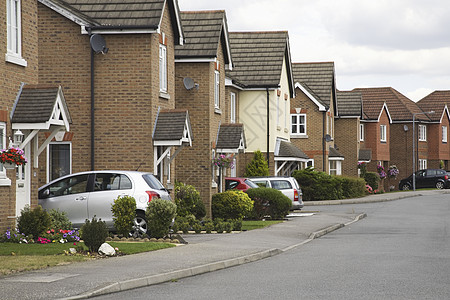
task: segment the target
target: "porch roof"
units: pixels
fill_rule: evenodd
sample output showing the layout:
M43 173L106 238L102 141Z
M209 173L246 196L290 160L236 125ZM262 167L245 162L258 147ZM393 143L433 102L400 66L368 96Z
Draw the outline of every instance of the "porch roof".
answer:
M154 146L176 146L187 145L191 146L193 138L190 122L189 114L187 110L174 109L168 110L160 111L155 122L154 130L153 135L153 142Z
M246 147L246 143L245 138L243 124L224 124L220 126L216 143L216 151L220 153L234 153L243 152Z

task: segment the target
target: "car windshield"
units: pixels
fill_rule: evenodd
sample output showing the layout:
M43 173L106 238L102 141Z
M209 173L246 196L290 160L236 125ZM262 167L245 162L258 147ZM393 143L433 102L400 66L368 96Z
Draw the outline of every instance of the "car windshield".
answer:
M142 176L148 185L152 188L156 190L161 190L165 189L165 188L157 178L156 178L151 174L144 174Z
M248 179L247 178L244 182L249 186L252 188L258 188L259 186L252 181Z

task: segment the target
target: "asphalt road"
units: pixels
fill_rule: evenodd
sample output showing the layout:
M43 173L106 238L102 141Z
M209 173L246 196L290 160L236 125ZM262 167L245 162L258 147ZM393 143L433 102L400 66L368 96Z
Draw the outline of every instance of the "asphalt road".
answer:
M100 297L95 299L450 299L450 195L434 195L410 198L389 202L381 203L307 207L306 210L337 212L348 210L367 213L367 218L279 255L256 262L228 269L158 285Z

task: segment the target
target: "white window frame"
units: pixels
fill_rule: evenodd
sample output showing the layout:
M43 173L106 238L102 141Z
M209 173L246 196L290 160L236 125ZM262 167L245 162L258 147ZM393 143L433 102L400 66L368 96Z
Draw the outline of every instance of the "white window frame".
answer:
M306 114L302 113L298 114L290 114L291 118L291 126L290 131L291 135L298 136L306 136L307 132L307 119ZM297 122L295 125L292 121L292 117L294 117L295 116L297 120ZM301 133L300 130L302 124L304 127L304 133ZM301 117L304 117L304 123L301 123L300 121ZM295 127L297 132L295 134L292 130L294 126Z
M164 44L160 44L159 47L159 76L160 88L160 92L165 93L167 93L168 89L167 68L167 48Z
M385 125L380 125L380 141L382 142L386 142L387 140L387 126Z
M448 139L448 131L447 126L442 126L442 141L443 143L447 143Z
M7 39L7 51L5 55L5 61L26 67L28 62L22 58L22 54L21 19L21 0L7 0L6 4L7 8Z
M69 174L72 174L72 148L73 150L72 142L70 141L64 141L60 142L50 142L46 150L47 151L46 156L47 160L46 164L46 168L47 172L46 171L46 176L47 184L50 180L50 145L61 144L68 144L70 153L69 154Z
M329 175L334 175L339 176L337 175L342 175L342 162L339 158L339 160L333 159L329 159ZM331 164L333 163L334 161L336 164L336 168L332 168Z
M230 95L230 122L232 123L236 123L236 94L233 92L231 92Z
M364 141L365 132L364 129L365 129L364 124L360 124L360 130L359 141Z
M427 139L426 130L426 125L419 124L418 129L418 137L419 141L424 141L424 143Z
M214 81L214 105L215 109L220 109L220 75L219 71L216 70L214 76L215 80Z
M419 170L426 169L427 169L427 159L419 159Z

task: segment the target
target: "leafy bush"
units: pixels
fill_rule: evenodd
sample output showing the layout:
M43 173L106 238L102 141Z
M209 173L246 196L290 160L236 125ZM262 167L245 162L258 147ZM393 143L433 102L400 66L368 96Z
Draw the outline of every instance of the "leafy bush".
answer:
M379 186L380 178L377 172L366 172L364 178L365 182L374 190L377 190Z
M153 199L149 204L146 211L146 217L148 221L148 228L152 237L157 238L162 238L168 235L170 228L170 226L176 215L177 206L172 202L167 200L159 199Z
M113 204L111 205L111 209L113 217L114 226L118 233L124 236L128 236L131 231L133 227L133 222L136 216L136 202L134 197L128 196L122 196L124 197L119 196L118 198L114 200Z
M343 197L346 198L356 198L364 196L365 194L366 189L365 184L366 184L364 179L360 178L345 177L341 177L341 181L343 193Z
M94 216L91 221L87 219L80 229L81 233L81 238L84 242L84 244L88 247L90 252L98 252L99 247L105 242L108 235L108 231L105 222L100 219L98 219Z
M204 226L206 233L211 233L212 231L213 229L214 231L214 223L211 221L207 221L209 222L205 222L204 225Z
M250 218L259 220L264 218L265 216L269 216L273 219L282 219L288 214L290 209L292 205L292 201L280 191L275 189L269 188L259 187L261 188L247 190L247 194L254 202L254 207L252 213L250 214Z
M73 227L65 211L59 211L59 209L55 210L56 209L51 209L48 213L51 219L51 224L49 228L51 229L64 230L72 230Z
M253 158L246 167L246 169L244 175L245 177L264 176L269 176L269 169L268 164L261 151L258 150L254 152L254 156Z
M201 201L200 194L192 185L185 185L187 184L177 182L175 185L175 203L177 206L177 215L184 216L192 214L199 220L206 216L206 211L204 203Z
M202 230L202 225L199 223L197 223L192 226L192 227L195 233L199 234Z
M51 218L49 214L44 210L39 205L32 210L28 205L25 206L17 220L17 224L18 230L22 233L27 236L32 235L33 238L36 239L48 229L51 225Z
M329 175L323 172L316 171L312 168L308 168L300 170L294 171L292 175L299 183L303 191L303 200L322 200L341 199L344 197L343 193L342 184L342 180L339 176L335 176Z
M252 211L253 207L253 202L246 193L241 191L231 190L222 193L214 194L212 197L212 214L213 218L234 219L241 219Z

